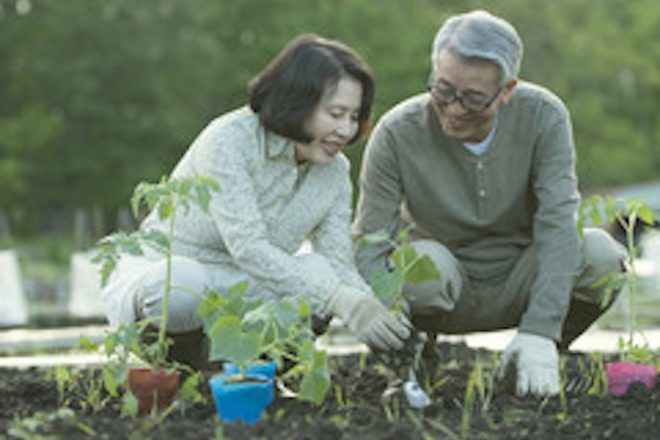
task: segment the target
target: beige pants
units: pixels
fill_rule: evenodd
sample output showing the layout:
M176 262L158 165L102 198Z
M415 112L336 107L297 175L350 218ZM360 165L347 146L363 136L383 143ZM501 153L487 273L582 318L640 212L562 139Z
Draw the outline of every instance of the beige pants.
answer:
M202 322L197 312L202 295L209 289L213 289L222 294L239 282L244 280L248 281L248 288L243 295L249 300L264 300L285 296L269 290L232 264L215 264L203 263L188 257L174 255L171 262L171 291L168 312L168 331L172 333L181 333L201 328ZM162 315L163 297L166 280L166 261L165 256L147 248L143 256L123 256L105 288L101 291L105 309L110 324L117 325L147 318L158 318ZM334 272L325 259L313 253L299 253L294 256L308 270L334 278Z
M434 240L419 240L412 243L419 254L427 254L435 263L442 275L441 280L405 286L404 291L410 302L412 313L427 316L437 316L435 330L444 333L464 333L476 331L485 331L508 328L517 326L528 305L532 287L537 271L536 260L533 256L534 249L530 247L524 251L512 271L505 280L498 282L480 282L468 279L460 263L445 246ZM604 295L604 287L590 287L593 283L608 274L622 271L622 262L627 256L626 250L607 233L599 229L585 229L585 235L582 247L583 264L579 269L572 294L572 299L599 305Z

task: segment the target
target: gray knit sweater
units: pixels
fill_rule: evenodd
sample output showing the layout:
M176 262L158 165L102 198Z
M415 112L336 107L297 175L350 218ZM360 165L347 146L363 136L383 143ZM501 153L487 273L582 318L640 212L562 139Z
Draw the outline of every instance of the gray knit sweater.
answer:
M361 190L354 228L355 238L383 229L393 234L402 224L415 223L414 236L437 239L449 248L463 265L469 277L480 281L501 280L513 266L524 248L531 245L538 246L539 272L533 286L531 302L520 324L521 330L558 339L567 308L573 281L579 266L579 244L575 218L578 201L574 146L569 115L561 101L546 89L520 81L511 100L498 111L498 126L492 143L483 156L474 155L459 142L445 137L431 105L429 94L418 95L403 102L384 115L375 128L365 152L360 184ZM357 247L358 266L367 280L377 268L384 266L388 248L382 244Z

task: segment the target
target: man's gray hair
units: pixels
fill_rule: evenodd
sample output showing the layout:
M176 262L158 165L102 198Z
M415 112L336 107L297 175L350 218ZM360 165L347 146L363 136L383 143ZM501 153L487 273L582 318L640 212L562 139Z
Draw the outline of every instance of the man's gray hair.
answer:
M491 61L498 65L501 73L500 78L500 85L502 86L518 75L523 52L523 44L516 30L510 23L483 10L477 10L470 12L452 16L444 22L434 38L431 59L434 70L438 55L444 49L448 49L457 56L469 60L474 59Z

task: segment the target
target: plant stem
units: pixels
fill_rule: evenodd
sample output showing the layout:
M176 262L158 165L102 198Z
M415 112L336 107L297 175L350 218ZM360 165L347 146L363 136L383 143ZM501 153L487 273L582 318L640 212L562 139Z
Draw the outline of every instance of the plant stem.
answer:
M624 227L626 234L627 245L629 250L629 265L628 284L629 284L628 293L629 324L628 334L629 332L628 341L629 346L632 347L634 334L636 327L636 318L634 309L637 292L637 278L635 262L636 258L636 250L634 242L634 232L636 220L635 212L633 213Z
M166 330L168 318L169 304L170 296L172 288L171 283L172 267L172 241L174 232L175 212L174 210L170 216L168 240L168 250L166 254L166 278L165 289L163 299L160 327L158 337L158 356L157 363L160 365L164 364L167 353L167 349L165 346Z

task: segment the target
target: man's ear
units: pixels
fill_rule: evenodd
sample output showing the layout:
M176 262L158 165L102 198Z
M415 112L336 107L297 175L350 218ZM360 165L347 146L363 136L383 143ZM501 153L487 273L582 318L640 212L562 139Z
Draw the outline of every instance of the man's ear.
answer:
M504 88L502 92L502 102L503 104L507 104L513 94L514 91L517 85L518 79L514 78L508 82L504 87Z

